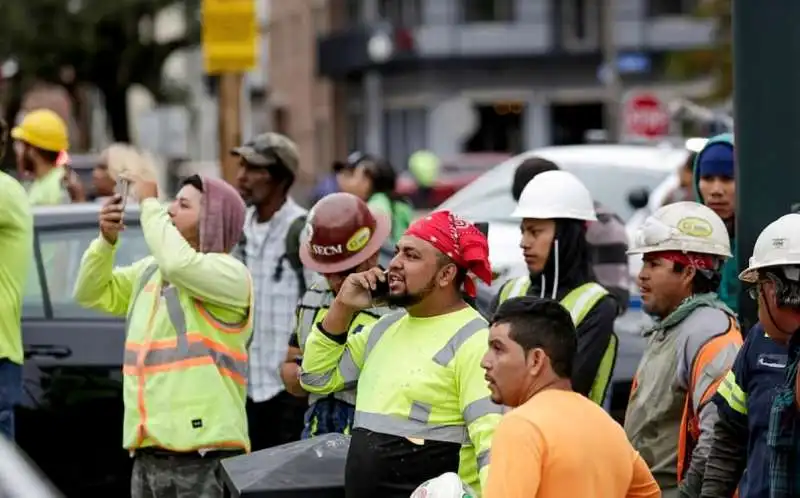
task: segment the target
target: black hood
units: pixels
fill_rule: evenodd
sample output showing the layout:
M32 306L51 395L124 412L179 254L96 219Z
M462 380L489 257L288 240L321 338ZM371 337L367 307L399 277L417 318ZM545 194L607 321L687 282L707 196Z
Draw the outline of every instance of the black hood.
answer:
M572 219L557 219L556 224L556 232L546 264L542 272L531 274L531 294L552 298L553 286L557 284L556 293L556 299L560 300L567 293L579 286L594 280L591 264L589 249L586 240L586 222ZM558 264L558 274L556 278L556 260ZM544 284L544 293L542 293L542 284Z

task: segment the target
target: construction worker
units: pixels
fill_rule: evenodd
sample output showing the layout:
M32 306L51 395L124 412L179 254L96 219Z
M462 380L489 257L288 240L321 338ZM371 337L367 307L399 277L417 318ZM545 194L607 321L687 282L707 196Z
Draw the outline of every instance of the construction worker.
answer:
M334 165L338 184L341 191L356 195L368 203L370 209L383 212L390 218L392 227L389 241L393 246L403 234L410 224L414 216L413 208L410 203L396 192L397 175L393 167L385 160L359 152L353 152L345 162L339 162Z
M100 236L92 242L84 255L74 291L75 300L82 306L127 318L123 379L124 406L123 445L134 457L131 488L132 498L161 496L221 498L224 492L220 460L250 450L245 404L247 390L248 344L252 334L252 283L246 266L229 254L240 238L245 217L245 206L235 189L223 181L195 175L187 179L168 208L159 203L156 183L138 177L131 186L141 206L140 223L151 255L127 267L114 268L114 255L122 225L122 199L118 194L105 204L100 215Z
M33 219L28 198L24 188L17 180L0 170L0 434L12 440L14 436L14 406L20 401L22 392L22 365L24 356L21 333L21 316L26 284L28 282L30 266L33 260ZM8 134L7 124L0 117L0 160L2 160Z
M493 438L489 479L484 498L558 498L562 497L657 498L662 495L645 462L631 446L619 424L599 406L572 390L570 378L577 345L576 330L569 313L556 301L530 296L523 296L506 300L496 312L491 325L488 350L482 360L494 402L515 408L500 421Z
M596 220L586 223L586 240L593 272L598 283L608 290L617 300L618 314L622 314L627 309L632 281L629 270L627 251L628 247L628 237L625 224L619 216L595 200L594 205ZM554 162L540 157L532 157L525 160L516 168L511 188L512 197L518 203L523 190L531 180L539 174L549 171L556 171L560 169Z
M800 215L793 214L783 217L764 230L758 240L752 260L753 267L741 274L740 279L755 284L749 290L752 297L758 301L759 317L764 317L764 322L757 323L749 332L731 370L719 387L714 398L720 416L715 426L713 443L710 449L700 496L706 498L731 497L738 488L738 498L769 498L770 492L768 431L770 420L770 413L775 395L783 385L789 347L785 343L773 340L766 332L764 323L770 323L768 301L760 296L769 286L787 279L781 266L768 267L769 260L787 263L792 256L789 248L772 248L773 240L781 240L800 231ZM800 256L796 261L800 264Z
M476 288L468 272L489 283L491 279L487 239L478 229L447 211L438 211L413 223L397 243L397 253L387 271L377 268L347 276L322 323L312 331L307 341L302 366L301 383L306 390L320 395L342 390L347 384L358 382L355 416L345 475L347 498L398 497L407 498L423 481L457 470L462 480L478 492L488 473L488 458L492 433L503 409L492 402L480 364L488 338L487 323L480 314L463 301L461 289L474 296ZM385 316L359 333L346 334L357 311L373 307L378 300L405 309Z
M19 124L11 130L11 135L15 142L18 169L22 174L32 176L32 182L27 190L31 205L62 204L72 202L64 184L65 168L57 166L57 161L61 153L69 148L67 127L63 120L53 111L45 109L39 109L27 113Z
M742 338L735 314L716 296L721 268L730 253L729 237L723 221L709 207L691 202L679 202L662 207L649 217L636 234L635 244L630 253L643 255L643 266L638 277L644 310L656 319L655 325L645 333L648 343L635 376L624 425L628 437L647 463L666 498L699 495L714 427L718 417L716 406L710 401L730 368L742 343Z
M546 171L535 176L524 188L512 217L521 219L520 227L522 234L521 247L530 275L510 280L502 286L491 307L492 314L506 299L527 295L551 298L560 302L571 314L577 328L578 348L572 375L573 389L602 405L611 379L617 352L617 339L612 329L617 315L618 305L615 299L604 287L597 283L591 269L591 262L586 236L586 223L596 220L594 204L589 191L573 174L563 171Z
M307 224L307 237L300 250L300 257L305 267L322 274L310 287L301 299L296 309L297 324L290 340L286 362L282 365L281 374L287 391L297 396L304 397L308 394L299 383L300 363L307 338L310 334L323 320L335 296L339 292L346 277L350 274L365 271L377 266L380 247L389 236L391 225L388 217L380 212L372 213L366 204L356 196L345 193L335 193L324 197L310 209ZM327 433L350 433L355 410L356 391L353 387L324 396L311 394L303 435L303 439ZM356 334L391 311L386 307L374 307L357 312L348 327L348 334Z
M747 476L747 483L752 479L763 480L764 491L757 495L772 498L787 498L800 496L800 473L797 466L800 461L800 445L797 440L800 433L800 379L797 374L800 357L800 290L800 246L796 237L800 231L800 214L790 214L781 217L766 227L757 238L749 265L738 277L751 285L750 292L758 301L758 317L765 333L774 341L787 349L787 356L783 379L775 386L769 386L767 394L761 396L763 405L760 410L769 410L765 440L766 454L758 461L753 461L752 465L758 469L754 476ZM729 399L740 397L732 404L741 411L743 404L749 415L750 397L756 393L743 393L736 390L736 384L730 385L723 384L719 390ZM753 460L760 455L748 454L748 474ZM712 456L719 455L719 447L712 448ZM768 358L759 358L759 364L763 365ZM765 473L762 465L764 461L768 464ZM704 483L703 492L711 491ZM715 464L719 460L708 461ZM748 337L748 342L755 339ZM746 491L742 485L741 492Z
M729 234L732 255L725 263L721 271L720 287L717 292L720 298L731 310L738 311L741 286L737 276L739 269L736 257L736 236L735 232L736 196L734 136L728 132L710 138L695 157L694 168L694 184L697 200L712 209L724 222Z

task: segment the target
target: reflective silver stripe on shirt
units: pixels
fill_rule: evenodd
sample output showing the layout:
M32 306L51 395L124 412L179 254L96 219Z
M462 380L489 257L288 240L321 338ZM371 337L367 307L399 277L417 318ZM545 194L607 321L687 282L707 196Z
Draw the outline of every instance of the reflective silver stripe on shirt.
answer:
M470 442L466 428L462 425L435 425L420 421L392 416L361 411L356 410L353 427L366 429L375 432L402 437L466 444Z
M447 366L456 355L459 348L476 333L486 328L488 324L483 318L475 318L460 328L450 339L445 345L433 358L434 362L441 366Z
M485 397L469 403L464 409L463 414L464 420L467 426L473 422L484 416L492 414L498 414L502 415L506 411L504 406L494 403L490 397Z

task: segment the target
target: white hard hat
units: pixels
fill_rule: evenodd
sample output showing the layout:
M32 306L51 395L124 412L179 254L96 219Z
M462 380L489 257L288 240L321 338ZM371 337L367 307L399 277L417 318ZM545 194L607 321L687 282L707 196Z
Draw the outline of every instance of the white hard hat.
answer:
M512 217L522 219L530 218L537 219L557 219L562 218L589 221L593 221L597 219L591 194L583 183L574 175L565 171L558 170L543 172L535 176L524 188Z
M452 472L448 472L440 476L425 482L421 485L411 494L410 498L477 498L478 494L462 481L458 475Z
M787 214L769 224L760 234L755 243L753 253L749 260L749 265L739 276L740 280L747 282L756 282L759 269L772 266L800 266L800 214Z
M627 254L641 254L664 251L679 251L727 257L731 256L729 235L723 221L716 213L706 206L695 202L677 202L662 207L646 219L637 231L631 248Z

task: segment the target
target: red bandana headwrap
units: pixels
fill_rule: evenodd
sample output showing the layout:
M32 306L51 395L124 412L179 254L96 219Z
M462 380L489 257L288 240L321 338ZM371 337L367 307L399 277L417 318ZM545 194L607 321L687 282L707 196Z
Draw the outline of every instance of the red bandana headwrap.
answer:
M715 261L713 256L705 254L693 253L686 253L678 251L665 251L661 252L652 253L652 254L672 262L681 264L685 266L689 266L704 270L712 270L715 266Z
M452 259L459 268L467 270L487 284L491 284L492 274L489 258L488 242L485 236L472 224L455 215L448 211L437 211L413 223L404 234L416 237L429 243ZM463 288L469 296L475 297L477 290L475 284L468 275Z

